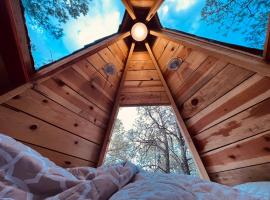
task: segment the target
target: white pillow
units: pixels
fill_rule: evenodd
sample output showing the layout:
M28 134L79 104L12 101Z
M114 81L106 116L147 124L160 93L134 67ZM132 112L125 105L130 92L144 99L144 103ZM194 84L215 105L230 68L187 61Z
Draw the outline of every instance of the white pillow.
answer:
M270 200L270 181L268 182L251 182L238 185L234 186L234 188L248 193L263 200Z

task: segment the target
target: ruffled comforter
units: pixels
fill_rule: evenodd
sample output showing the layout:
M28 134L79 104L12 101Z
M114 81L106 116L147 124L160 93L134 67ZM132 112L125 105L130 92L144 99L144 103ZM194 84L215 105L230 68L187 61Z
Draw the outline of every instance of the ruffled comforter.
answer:
M248 196L235 189L199 179L194 177L182 175L170 175L140 172L136 166L130 163L125 163L107 167L101 167L96 169L87 167L73 168L67 170L57 166L52 162L42 156L32 149L16 141L9 137L0 134L0 198L19 199L88 199L98 200L109 199L115 200L140 199L158 200L161 199L171 200L176 199L191 200L195 199L220 200L256 200L255 197Z

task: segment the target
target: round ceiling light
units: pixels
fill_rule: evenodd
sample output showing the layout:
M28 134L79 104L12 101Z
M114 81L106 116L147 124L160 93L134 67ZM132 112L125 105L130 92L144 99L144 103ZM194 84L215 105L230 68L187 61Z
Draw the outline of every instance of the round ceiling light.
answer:
M178 69L181 65L183 62L183 60L182 59L177 57L178 58L172 58L169 62L167 66L169 70L173 70L174 71Z
M104 72L108 75L110 76L115 74L116 71L115 68L114 64L110 63L109 63L105 65L104 68Z
M139 42L145 40L148 34L148 30L145 24L140 22L139 22L135 24L134 24L131 30L131 33L132 37L134 40Z

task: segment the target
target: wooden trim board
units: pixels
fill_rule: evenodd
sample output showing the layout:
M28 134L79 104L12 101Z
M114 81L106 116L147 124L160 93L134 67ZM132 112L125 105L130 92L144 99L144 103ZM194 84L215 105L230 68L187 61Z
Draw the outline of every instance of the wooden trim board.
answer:
M206 53L210 56L213 56L222 60L238 66L249 70L257 73L261 75L270 77L270 64L266 63L263 58L255 55L244 52L220 45L212 43L207 41L182 34L171 31L165 30L159 32L151 30L150 34L157 37L164 38L168 40L176 42L193 49L201 52Z
M169 99L174 112L176 117L179 128L186 142L193 157L195 163L197 167L200 174L201 178L208 180L209 180L209 177L207 172L198 153L190 135L186 126L178 109L174 99L168 86L164 78L160 68L155 57L154 56L150 47L148 43L145 43L145 45L152 60L160 77L161 81Z
M135 45L135 43L132 43L130 49L129 54L127 58L124 71L122 75L121 79L117 92L114 102L113 108L111 114L111 115L107 128L103 142L102 148L99 157L98 166L101 166L103 162L107 151L111 136L112 132L115 122L119 109L119 104L121 93L121 89L123 88L128 69L128 65L131 57L133 53Z

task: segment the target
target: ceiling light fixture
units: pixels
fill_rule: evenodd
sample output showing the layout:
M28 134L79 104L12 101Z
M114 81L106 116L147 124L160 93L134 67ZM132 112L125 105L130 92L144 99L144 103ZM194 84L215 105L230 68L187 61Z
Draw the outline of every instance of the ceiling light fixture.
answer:
M181 65L183 62L183 60L181 58L177 57L178 58L173 58L169 61L168 66L167 64L168 69L173 71L178 70L178 69Z
M136 41L140 42L141 41L145 40L148 34L148 30L145 24L140 22L136 23L135 23L132 28L131 31L132 38Z
M111 76L115 74L116 72L114 64L111 63L107 63L104 67L104 71L107 75Z

